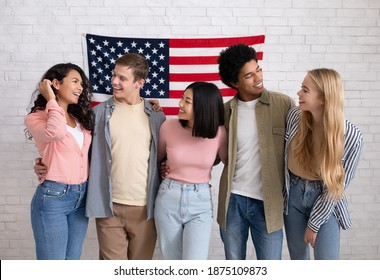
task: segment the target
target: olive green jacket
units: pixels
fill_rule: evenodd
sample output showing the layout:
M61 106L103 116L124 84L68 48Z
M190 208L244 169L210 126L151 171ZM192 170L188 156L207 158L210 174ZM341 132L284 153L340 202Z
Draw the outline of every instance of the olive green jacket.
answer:
M264 208L267 225L267 231L272 232L283 228L283 196L282 192L284 183L284 154L285 138L284 140L287 113L294 105L293 99L281 93L270 92L264 89L256 105L256 114L259 139L259 145L261 166L256 167L261 169L262 180L263 184ZM228 164L225 165L220 180L217 221L222 229L226 230L226 219L237 158L237 124L238 94L236 94L233 99L225 103L225 125L227 129L229 138L228 153Z

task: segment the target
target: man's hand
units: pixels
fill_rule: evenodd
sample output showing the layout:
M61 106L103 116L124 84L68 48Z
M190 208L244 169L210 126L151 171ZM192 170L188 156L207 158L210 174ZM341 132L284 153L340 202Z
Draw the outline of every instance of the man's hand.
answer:
M309 243L314 249L315 242L317 237L317 233L312 230L308 227L307 226L305 231L304 238L304 242L307 243Z
M157 112L158 111L162 111L162 108L160 106L159 101L155 99L150 99L152 100L148 100L149 102L152 106L153 110Z
M164 161L162 161L160 165L160 174L162 179L166 179L164 178L170 173L170 169L168 165L166 165L166 160Z
M45 180L47 172L47 167L41 163L42 159L43 158L39 158L41 157L35 159L34 172L35 172L37 176L39 181L41 182Z

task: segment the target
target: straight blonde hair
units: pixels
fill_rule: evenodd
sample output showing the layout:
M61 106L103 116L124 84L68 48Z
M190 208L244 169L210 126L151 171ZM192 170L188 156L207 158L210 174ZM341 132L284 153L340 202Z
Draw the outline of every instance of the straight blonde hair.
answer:
M314 81L321 96L324 100L323 127L323 135L321 152L322 154L322 162L318 174L322 179L327 189L330 196L336 199L341 198L344 192L344 171L342 163L342 159L344 150L344 94L343 83L340 75L333 69L320 68L308 71L309 77ZM311 113L304 110L301 114L299 129L294 138L295 148L295 156L301 166L303 166L308 172L313 172L312 144L313 124L313 118Z

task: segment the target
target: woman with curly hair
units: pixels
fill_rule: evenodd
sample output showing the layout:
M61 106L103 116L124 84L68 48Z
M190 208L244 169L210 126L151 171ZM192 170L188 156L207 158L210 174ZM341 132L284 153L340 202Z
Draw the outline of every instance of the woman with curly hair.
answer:
M88 225L88 219L85 215L85 205L89 163L88 154L94 126L94 114L90 107L91 97L89 81L82 69L75 64L67 63L61 63L53 66L44 74L37 89L33 95L38 94L37 98L25 119L26 132L29 139L33 138L41 157L41 163L48 167L46 174L40 181L31 203L31 220L35 242L37 259L80 259L82 248Z
M285 228L288 246L291 259L310 259L310 244L314 249L314 259L339 259L340 228L347 229L351 227L351 223L345 191L354 176L359 159L363 143L362 135L359 129L349 121L344 119L344 96L343 83L339 74L333 69L320 68L309 71L303 81L301 89L298 93L299 99L299 106L290 110L287 117L287 128L285 136L286 144L285 148L286 180L284 192L285 197Z

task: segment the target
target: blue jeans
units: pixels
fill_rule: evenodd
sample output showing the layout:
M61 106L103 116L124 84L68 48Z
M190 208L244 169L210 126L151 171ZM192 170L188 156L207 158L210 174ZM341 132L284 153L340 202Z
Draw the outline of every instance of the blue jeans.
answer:
M35 242L37 259L63 260L68 259L72 260L80 258L88 224L88 219L85 215L85 204L87 183L69 185L47 180L38 186L31 202L31 221Z
M183 183L169 179L165 179L161 184L158 193L155 204L155 220L159 245L165 260L199 260L208 258L208 251L213 219L213 210L211 190L209 183L194 184Z
M291 173L290 174L290 185L288 207L288 213L285 217L285 229L288 247L291 259L302 260L310 259L310 245L304 242L304 236L308 221L315 201L321 194L323 190L323 186L322 181L308 181ZM339 259L340 241L340 227L337 220L333 214L329 218L326 223L321 226L318 232L314 248L314 259L319 260L328 260Z
M225 256L227 260L245 260L246 258L247 243L249 231L250 230L252 239L256 253L257 260L277 260L281 259L282 252L283 234L282 229L269 233L267 232L263 201L231 193L227 214L226 224L227 224L226 230L220 229L222 240L224 244Z

